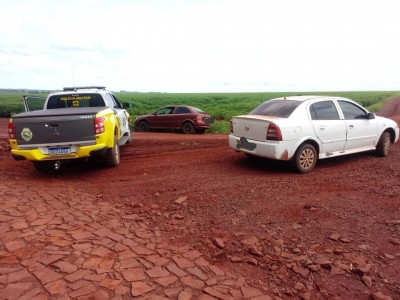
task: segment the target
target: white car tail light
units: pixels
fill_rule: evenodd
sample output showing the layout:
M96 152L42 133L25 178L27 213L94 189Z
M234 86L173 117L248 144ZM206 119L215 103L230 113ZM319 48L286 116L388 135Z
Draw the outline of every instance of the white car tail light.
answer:
M270 123L267 129L267 133L266 138L268 140L282 141L282 134L280 128L276 124L272 123Z

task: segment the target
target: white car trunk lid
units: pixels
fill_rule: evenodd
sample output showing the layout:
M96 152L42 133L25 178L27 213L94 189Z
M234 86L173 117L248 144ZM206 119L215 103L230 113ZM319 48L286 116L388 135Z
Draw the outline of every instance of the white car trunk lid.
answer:
M266 141L267 130L270 123L278 118L253 115L252 116L248 115L238 116L232 118L233 134L238 137L244 137L247 139L259 141Z

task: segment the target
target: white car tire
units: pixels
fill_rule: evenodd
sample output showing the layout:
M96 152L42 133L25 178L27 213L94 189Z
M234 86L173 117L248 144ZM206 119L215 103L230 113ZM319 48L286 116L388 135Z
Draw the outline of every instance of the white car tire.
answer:
M293 165L296 171L300 173L307 173L313 170L317 162L318 156L317 157L317 152L314 146L310 144L302 144L297 150L293 158Z
M382 157L386 157L389 153L390 152L391 138L390 133L386 132L383 132L380 138L376 148L377 155Z

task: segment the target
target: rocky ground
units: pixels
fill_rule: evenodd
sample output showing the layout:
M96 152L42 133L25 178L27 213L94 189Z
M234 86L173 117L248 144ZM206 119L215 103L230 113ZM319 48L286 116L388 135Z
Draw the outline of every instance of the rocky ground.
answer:
M292 172L289 165L281 162L249 159L227 147L227 135L188 135L168 133L135 133L133 144L121 148L121 166L109 170L88 162L64 165L58 172L43 173L36 171L29 162L15 161L10 157L6 137L6 120L0 120L0 299L305 299L400 299L400 217L399 212L400 190L400 145L394 144L388 157L379 159L372 152L320 161L312 173L300 175ZM392 99L380 113L399 122L399 99Z

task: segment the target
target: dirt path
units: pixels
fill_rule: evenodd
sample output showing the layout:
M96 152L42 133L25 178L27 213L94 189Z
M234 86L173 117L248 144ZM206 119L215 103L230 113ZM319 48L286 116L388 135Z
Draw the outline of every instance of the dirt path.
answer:
M65 209L92 228L93 237L79 240L80 244L90 244L90 252L78 251L86 261L95 249L92 243L99 243L95 231L113 222L119 223L114 232L130 239L129 232L118 227L130 222L137 243L137 232L142 230L143 244L152 254L146 255L140 266L146 273L142 283L153 288L139 296L145 299L203 299L372 299L400 299L400 221L399 212L400 190L400 145L396 144L387 158L379 158L370 153L366 153L320 161L313 173L302 175L294 174L287 164L261 160L253 161L231 150L227 144L227 135L188 135L165 133L135 133L133 143L121 149L121 164L118 168L106 169L87 163L65 165L56 175L36 172L29 162L14 161L9 157L5 136L6 120L0 120L0 159L1 169L0 198L3 202L0 218L3 223L12 216L21 214L28 219L29 199L46 198L45 205L51 205L59 218ZM48 240L34 239L39 229L27 220L25 225L10 223L7 231L4 224L0 226L0 262L0 291L9 288L10 275L3 268L27 263L16 255L16 260L10 260L10 237L22 239L25 244L32 243L44 251L70 251L72 256L71 245L56 247ZM97 293L106 299L128 299L133 297L133 285L127 281L115 260L110 270L100 274L106 274L97 281L90 281L94 289L91 293ZM171 272L166 266L195 253L191 267L180 267L188 274L188 268L196 268L205 274L181 276L168 274L179 278L164 285L149 275L156 265L147 258L155 254L168 261L156 270ZM28 290L35 288L49 299L57 298L45 280L32 283L38 272L32 265L26 274L27 278L15 282L34 284ZM399 98L389 103L379 114L389 116L399 122L400 113ZM79 282L90 282L83 278L75 282L64 280L66 293L73 293ZM46 265L47 269L66 276L57 265L57 260ZM112 247L105 246L114 257L123 247L115 241ZM64 231L73 223L60 224L53 218ZM207 266L194 263L200 257ZM47 235L51 234L50 228L43 228ZM79 213L79 207L85 208L84 215ZM18 201L23 199L22 207L18 209ZM111 284L117 284L118 288L111 289ZM11 199L12 207L5 206ZM20 230L18 238L14 230Z

